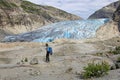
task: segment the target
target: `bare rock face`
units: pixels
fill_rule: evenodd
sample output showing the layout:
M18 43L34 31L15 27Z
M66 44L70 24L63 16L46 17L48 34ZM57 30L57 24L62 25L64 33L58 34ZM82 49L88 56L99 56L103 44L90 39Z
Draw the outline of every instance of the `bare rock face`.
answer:
M120 4L115 12L114 11L113 17L113 21L117 22L118 24L118 28L120 33Z
M120 36L120 5L119 5L115 12L113 14L112 21L111 21L108 23L102 26L97 30L97 34L96 35L98 38L105 39L111 38L116 36ZM119 3L119 2L118 1L118 3Z
M66 12L50 6L45 6L37 5L27 1L23 0L0 0L0 29L4 31L6 33L12 34L16 34L25 32L35 30L40 27L44 25L45 25L56 22L67 20L74 20L81 19L81 18L77 16ZM2 34L1 30L0 33Z
M117 36L119 36L118 23L114 22L115 21L110 21L110 22L100 27L97 31L96 36L101 39L107 39Z
M116 10L113 15L113 19L115 22L119 22L120 20L120 15L119 17L120 13L120 4Z
M116 10L119 5L119 1L112 3L106 6L101 9L100 9L91 15L90 15L88 19L93 19L104 18L108 18L112 19L113 14Z

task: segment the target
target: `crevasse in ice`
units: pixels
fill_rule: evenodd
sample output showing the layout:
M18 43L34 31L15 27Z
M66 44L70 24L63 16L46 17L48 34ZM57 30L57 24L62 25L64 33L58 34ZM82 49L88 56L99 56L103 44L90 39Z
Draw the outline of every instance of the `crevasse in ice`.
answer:
M46 26L43 27L38 30L39 34L35 34L38 36L41 36L37 39L35 39L32 41L39 42L48 42L52 41L56 39L62 38L73 39L83 39L87 38L94 37L97 29L104 24L110 20L108 19L97 19L93 20L82 20L68 21L60 22L56 23Z
M11 36L6 38L7 41L26 41L41 42L50 42L56 39L64 38L71 39L82 39L94 37L97 29L101 26L108 22L110 20L108 19L93 19L91 20L81 20L67 21L59 22L55 23L45 26L42 27L37 30L33 31L34 32L29 32L21 34L15 36Z

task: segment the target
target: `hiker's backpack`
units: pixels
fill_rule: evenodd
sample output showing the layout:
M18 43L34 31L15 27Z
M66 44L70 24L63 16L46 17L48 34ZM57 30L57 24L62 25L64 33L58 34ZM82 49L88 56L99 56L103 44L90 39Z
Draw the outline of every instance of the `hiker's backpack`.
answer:
M48 46L47 51L52 55L53 52L51 47L49 47Z

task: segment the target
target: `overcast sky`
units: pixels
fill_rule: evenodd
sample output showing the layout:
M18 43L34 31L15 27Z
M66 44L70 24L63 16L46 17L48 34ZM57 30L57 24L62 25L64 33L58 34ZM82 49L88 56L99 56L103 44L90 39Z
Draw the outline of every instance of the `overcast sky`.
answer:
M89 16L97 10L113 2L117 1L119 0L27 0L32 2L33 2L33 3L45 5L53 6L60 9L67 11L67 12L75 14L83 18L87 18Z

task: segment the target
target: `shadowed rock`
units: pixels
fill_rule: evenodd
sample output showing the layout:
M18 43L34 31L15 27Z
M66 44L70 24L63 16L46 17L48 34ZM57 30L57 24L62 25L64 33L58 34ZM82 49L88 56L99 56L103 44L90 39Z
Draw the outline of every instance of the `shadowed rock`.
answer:
M119 1L112 3L106 6L101 9L97 10L96 12L91 15L90 15L88 19L95 19L104 18L108 18L112 19L113 14L119 5Z

